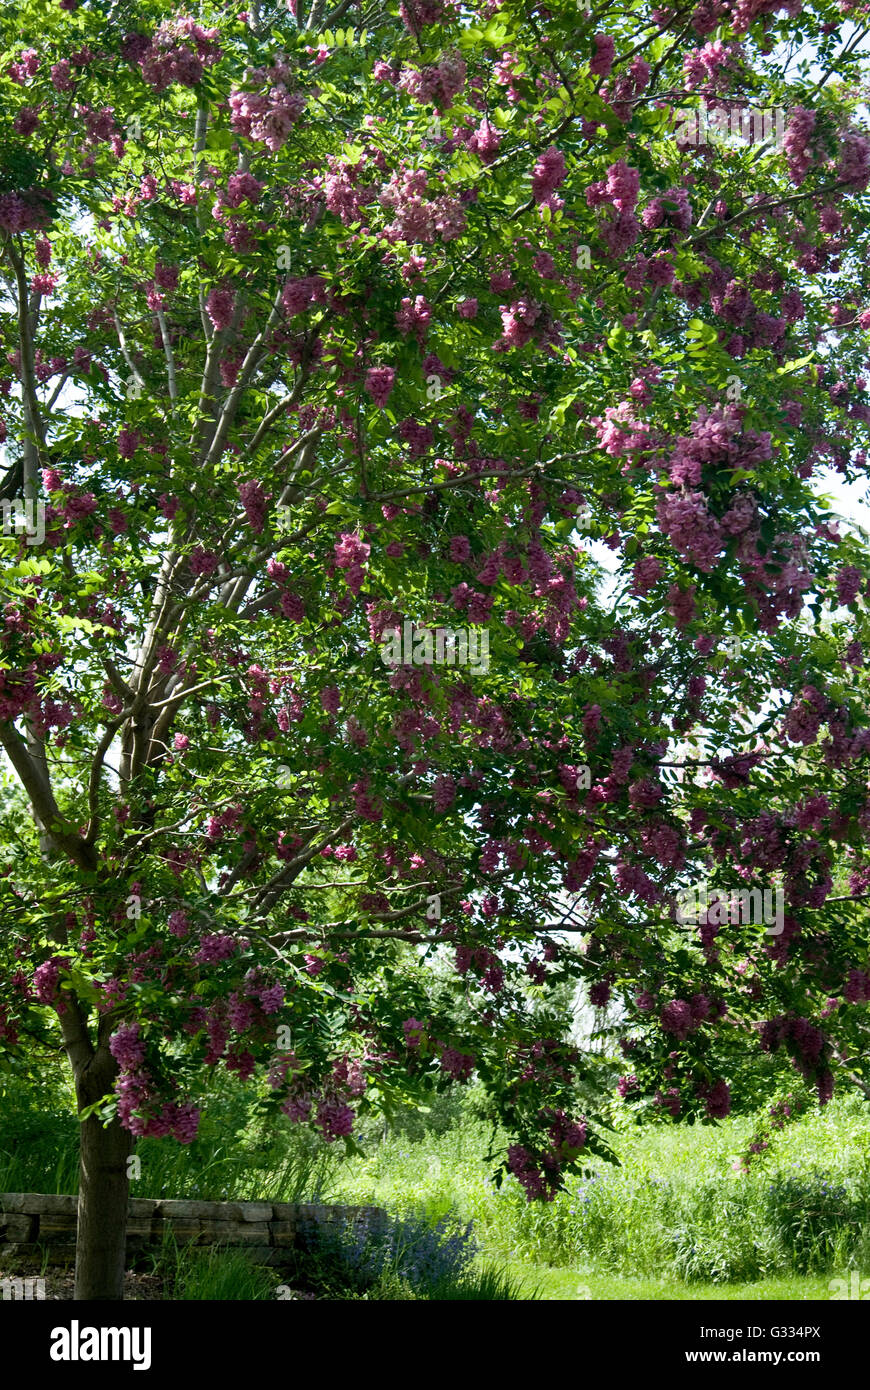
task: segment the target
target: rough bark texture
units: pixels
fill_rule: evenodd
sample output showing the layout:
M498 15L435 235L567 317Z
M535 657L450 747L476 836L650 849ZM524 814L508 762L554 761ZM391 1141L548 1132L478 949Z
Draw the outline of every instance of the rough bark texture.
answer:
M123 1292L129 1189L127 1159L133 1148L133 1138L115 1119L105 1128L93 1114L81 1123L77 1243L74 1296L76 1300L103 1301L122 1300ZM76 1083L80 1110L98 1099L109 1089L115 1068L110 1054L97 1052L85 1073Z
M122 1300L129 1193L127 1159L133 1148L134 1138L115 1121L104 1127L97 1116L91 1115L80 1124L80 1168L75 1287L75 1300L102 1301ZM89 1033L86 1014L71 993L59 1015L67 1053L74 1076L79 1113L95 1103L111 1091L118 1070L108 1045L113 1024L105 1014L98 1022L96 1047Z

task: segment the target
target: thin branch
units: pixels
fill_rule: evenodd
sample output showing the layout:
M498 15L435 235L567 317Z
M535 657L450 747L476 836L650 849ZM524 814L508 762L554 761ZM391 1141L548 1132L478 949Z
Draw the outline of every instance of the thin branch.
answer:
M170 399L173 404L177 401L176 369L174 357L163 308L158 308L156 312L160 328L167 368L168 388Z

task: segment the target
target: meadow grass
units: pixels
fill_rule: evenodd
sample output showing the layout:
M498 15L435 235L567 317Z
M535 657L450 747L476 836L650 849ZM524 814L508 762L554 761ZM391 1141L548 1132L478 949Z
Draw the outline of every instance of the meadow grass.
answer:
M496 1186L485 1158L494 1135L471 1105L452 1101L426 1117L406 1116L385 1136L382 1122L363 1122L355 1139L361 1151L351 1156L283 1120L263 1122L239 1088L218 1087L197 1140L186 1148L167 1141L139 1141L142 1175L133 1185L133 1196L232 1199L314 1200L383 1206L397 1218L472 1222L480 1253L460 1286L433 1296L455 1299L533 1297L538 1286L544 1299L828 1299L830 1279L856 1270L870 1277L870 1106L860 1094L843 1097L804 1116L777 1136L770 1150L744 1176L733 1167L755 1129L756 1117L733 1117L713 1126L661 1125L618 1129L611 1138L620 1165L595 1160L550 1203L529 1205L513 1177ZM77 1185L77 1123L67 1103L8 1092L0 1096L0 1191L75 1192ZM373 1286L346 1297L421 1298L400 1272L387 1270ZM217 1266L198 1255L179 1273L179 1289L222 1287ZM255 1282L249 1294L213 1293L210 1297L267 1297L265 1284Z
M527 1204L519 1185L509 1177L498 1190L482 1162L491 1133L482 1122L466 1119L448 1132L414 1141L400 1135L376 1146L368 1157L341 1166L336 1184L338 1201L370 1201L398 1211L423 1210L433 1219L453 1210L461 1220L472 1220L485 1252L508 1262L531 1262L536 1269L587 1268L611 1287L639 1280L652 1289L665 1270L667 1286L686 1285L689 1297L704 1297L699 1288L719 1288L718 1298L767 1280L794 1291L774 1297L828 1297L827 1281L811 1277L870 1269L870 1110L863 1098L849 1097L809 1115L781 1134L772 1152L743 1175L733 1168L755 1126L751 1117L730 1119L714 1127L649 1127L617 1133L614 1142L621 1166L592 1163L587 1176L572 1179L551 1204Z

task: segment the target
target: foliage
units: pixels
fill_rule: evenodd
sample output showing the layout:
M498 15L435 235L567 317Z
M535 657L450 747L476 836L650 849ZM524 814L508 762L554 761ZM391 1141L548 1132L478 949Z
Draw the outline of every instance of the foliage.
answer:
M364 1220L347 1218L300 1228L296 1241L302 1260L316 1265L319 1280L333 1287L336 1282L361 1292L371 1290L386 1273L428 1296L447 1296L444 1290L462 1282L477 1251L470 1224L464 1228L444 1217L431 1226L424 1218L409 1216L391 1220L384 1230L373 1228Z
M789 1279L808 1274L831 1277L853 1269L865 1270L870 1252L870 1157L866 1102L852 1097L796 1121L745 1174L739 1164L755 1124L753 1117L730 1118L714 1128L645 1126L617 1136L618 1169L598 1163L584 1179L572 1180L551 1204L528 1204L518 1183L510 1179L499 1191L484 1175L481 1159L487 1150L488 1132L478 1121L466 1120L447 1136L428 1136L418 1143L392 1139L366 1159L353 1158L345 1164L335 1196L350 1202L375 1202L394 1210L427 1210L473 1221L481 1249L518 1270L525 1266L573 1269L576 1287L614 1287L593 1297L687 1297L682 1285L720 1288L730 1298L729 1285L753 1284L765 1298L764 1286L785 1287ZM666 1292L649 1292L650 1281L665 1279ZM631 1281L644 1280L644 1291L631 1294Z
M831 465L849 482L866 479L869 141L863 125L863 61L831 1L705 0L689 14L635 0L624 8L405 0L399 5L201 5L197 21L156 0L137 6L26 1L0 18L3 420L8 469L0 494L45 509L28 535L4 516L0 739L20 789L3 788L0 1024L3 1062L29 1068L63 1044L76 1076L81 1108L148 1140L194 1141L202 1114L201 1067L256 1081L259 1105L354 1151L354 1125L478 1077L507 1139L497 1158L529 1197L546 1197L612 1151L600 1058L571 1043L566 1003L580 984L595 1007L620 1004L621 1093L633 1115L723 1119L759 1051L789 1057L819 1098L868 1080L867 537L840 529L820 489ZM782 138L685 140L685 116L763 108L788 115ZM709 896L681 922L678 896L703 881ZM778 898L776 925L748 908ZM432 633L461 629L452 654Z

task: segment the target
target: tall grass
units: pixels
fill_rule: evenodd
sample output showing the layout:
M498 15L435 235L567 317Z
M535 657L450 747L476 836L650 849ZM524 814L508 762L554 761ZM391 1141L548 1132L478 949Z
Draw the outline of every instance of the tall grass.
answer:
M255 1264L244 1251L231 1248L180 1246L169 1236L154 1263L155 1272L164 1280L164 1297L169 1301L262 1301L274 1299L278 1281L275 1271Z
M488 1124L452 1103L429 1116L401 1121L385 1138L382 1122L363 1122L356 1136L364 1155L345 1158L339 1148L285 1122L265 1124L249 1094L231 1084L215 1089L205 1113L201 1136L186 1148L169 1141L140 1140L141 1178L132 1185L133 1196L226 1199L322 1200L382 1205L398 1218L411 1217L433 1228L443 1221L471 1223L484 1259L523 1261L553 1268L584 1268L623 1278L659 1278L662 1272L696 1287L858 1271L870 1276L870 1106L861 1095L836 1099L822 1111L811 1112L777 1136L769 1152L745 1176L734 1170L735 1157L744 1152L757 1120L735 1116L714 1127L654 1126L621 1130L612 1138L621 1166L595 1161L550 1203L529 1205L512 1177L496 1189L485 1158L492 1138ZM0 1095L0 1191L76 1192L78 1131L75 1115L63 1104L9 1091ZM376 1286L356 1292L359 1297L421 1297L403 1269L383 1267ZM464 1298L457 1278L451 1298Z
M837 1273L853 1268L870 1271L870 1109L862 1097L848 1097L804 1118L781 1135L768 1156L743 1177L732 1167L755 1127L752 1117L736 1118L713 1128L677 1126L636 1129L615 1136L621 1167L594 1163L586 1177L573 1179L551 1204L528 1204L518 1184L509 1177L498 1191L488 1178L483 1158L490 1135L486 1126L469 1118L447 1133L415 1142L399 1136L379 1146L368 1159L343 1166L338 1189L345 1202L374 1201L393 1209L427 1211L433 1218L453 1210L461 1220L474 1220L476 1234L485 1250L502 1258L527 1260L547 1266L584 1266L628 1277L657 1277L664 1271L688 1283L752 1282L780 1276Z
M249 1096L239 1089L217 1084L208 1099L199 1136L187 1147L170 1140L139 1139L134 1152L141 1162L141 1176L130 1184L134 1197L221 1200L246 1200L265 1198L289 1202L321 1199L331 1186L338 1158L329 1145L281 1118L269 1128L256 1114ZM0 1191L33 1191L45 1193L75 1193L78 1188L79 1125L72 1106L59 1103L56 1096L45 1099L25 1090L0 1094Z

